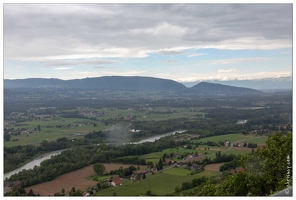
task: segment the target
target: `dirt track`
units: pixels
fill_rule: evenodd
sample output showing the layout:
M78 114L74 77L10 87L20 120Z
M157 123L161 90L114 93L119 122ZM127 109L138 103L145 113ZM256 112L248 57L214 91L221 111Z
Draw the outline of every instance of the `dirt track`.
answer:
M61 193L62 188L66 189L65 190L65 194L68 195L73 186L76 189L85 190L89 187L95 186L98 183L95 181L87 180L86 178L90 176L95 175L95 173L93 169L93 165L91 165L81 169L62 175L51 181L50 181L32 186L25 188L26 193L27 191L28 193L31 188L33 190L34 194L38 194L38 192L40 196L54 196L54 193L59 192ZM106 172L110 172L112 170L118 169L122 166L123 168L127 168L131 165L115 164L104 164L105 168L106 168ZM146 166L140 166L141 169L146 169ZM139 165L135 165L136 168Z

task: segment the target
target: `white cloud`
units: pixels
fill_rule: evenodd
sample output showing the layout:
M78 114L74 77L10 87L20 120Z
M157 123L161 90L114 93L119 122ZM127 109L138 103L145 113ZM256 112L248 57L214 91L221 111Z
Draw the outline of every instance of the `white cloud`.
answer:
M157 74L157 77L171 79L180 82L186 82L205 81L218 80L222 81L239 80L255 80L273 78L292 77L292 73L288 71L279 71L275 72L261 71L263 72L249 73L242 74L234 73L227 74L223 73L219 73L219 72L215 74L211 73L207 73L197 74L191 73L185 74L187 73L182 73L175 75L169 74Z
M233 64L245 62L257 60L264 60L268 58L264 58L256 57L254 58L239 58L231 59L215 60L210 62L210 64L214 65L219 64L223 64L221 65L228 64Z
M59 68L54 68L54 70L67 70L72 68L70 67L57 67Z
M132 70L128 71L83 71L77 72L79 71L74 72L75 76L80 78L87 77L91 77L108 76L139 76L146 73L146 71L143 71Z
M140 28L132 29L128 30L128 33L133 36L144 36L146 35L160 37L180 37L184 35L188 30L188 28L175 25L171 24L167 22L161 22L154 27L148 28Z
M208 53L197 53L193 54L189 54L188 57L194 57L206 55Z
M236 69L221 69L217 71L220 73L224 73L235 72L238 70Z

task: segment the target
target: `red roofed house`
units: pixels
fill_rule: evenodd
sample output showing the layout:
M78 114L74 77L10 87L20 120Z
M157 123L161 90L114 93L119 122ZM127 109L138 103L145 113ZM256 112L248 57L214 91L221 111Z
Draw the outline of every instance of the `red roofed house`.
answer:
M121 179L118 175L118 177L114 178L111 183L112 186L118 186L122 185L122 177Z
M166 164L170 165L171 164L175 161L169 159L167 161L166 159Z

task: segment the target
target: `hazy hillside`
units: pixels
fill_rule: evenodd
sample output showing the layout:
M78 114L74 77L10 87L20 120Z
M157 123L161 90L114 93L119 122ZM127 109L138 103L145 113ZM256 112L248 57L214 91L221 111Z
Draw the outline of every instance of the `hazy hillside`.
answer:
M4 80L4 88L45 88L43 87L51 88L68 88L91 89L97 89L120 90L143 91L145 90L156 91L176 91L188 89L182 84L172 80L164 79L149 77L138 77L110 76L106 76L104 77L90 78L69 80L51 79L28 79L8 80Z
M239 87L237 87L225 85L214 83L201 82L194 86L190 88L191 91L199 94L206 95L213 95L211 94L219 95L224 94L222 95L231 94L236 94L234 95L243 94L259 94L263 93L259 91L254 89Z
M292 78L290 77L285 77L287 78L282 77L282 78L265 79L255 80L241 80L221 81L215 80L211 81L207 81L205 82L212 83L217 83L225 85L240 87L250 88L258 90L292 90ZM196 81L198 82L184 82L183 84L188 87L191 87L199 83L201 81Z
M43 88L86 89L109 90L136 91L171 91L180 92L188 94L199 95L225 95L230 94L234 95L247 94L258 94L262 92L252 89L212 83L202 82L190 88L189 88L178 82L172 80L156 78L152 77L141 77L135 76L131 77L119 76L106 76L104 77L91 78L68 80L35 78L29 79L8 80L4 80L4 88L8 89L11 88Z

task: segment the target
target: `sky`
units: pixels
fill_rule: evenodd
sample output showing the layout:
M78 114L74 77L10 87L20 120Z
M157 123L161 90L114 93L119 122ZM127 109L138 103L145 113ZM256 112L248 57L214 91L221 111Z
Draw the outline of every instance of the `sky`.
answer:
M43 78L57 78L65 80L105 76L146 76L170 79L180 82L191 82L213 80L255 80L273 78L292 77L292 55L293 3L261 4L230 4L172 3L160 4L156 3L144 4L99 3L95 4L27 4L5 3L3 7L3 79Z

